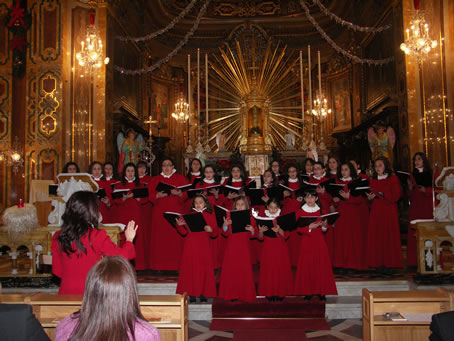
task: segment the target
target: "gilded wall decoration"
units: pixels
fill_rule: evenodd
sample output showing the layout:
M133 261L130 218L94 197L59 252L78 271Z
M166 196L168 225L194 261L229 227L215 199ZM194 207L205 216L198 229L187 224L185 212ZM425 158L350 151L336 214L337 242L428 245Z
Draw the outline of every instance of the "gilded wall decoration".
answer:
M273 1L249 1L245 2L241 2L238 4L234 3L222 2L217 4L214 11L215 15L222 16L238 16L242 17L265 16L274 15L280 13L280 3Z
M57 130L57 126L58 110L60 106L60 102L57 96L57 85L58 81L57 77L50 72L43 74L40 78L40 98L38 106L39 111L38 118L39 123L39 127L38 131L41 136L48 138L55 134Z
M6 26L5 22L8 11L8 9L11 5L11 1L3 1L0 5L0 61L0 65L5 65L9 61L10 55L10 50L8 44L9 32Z
M37 161L38 167L37 175L39 179L43 179L52 180L56 179L57 174L60 172L60 162L59 153L54 149L44 149L40 151L37 157Z

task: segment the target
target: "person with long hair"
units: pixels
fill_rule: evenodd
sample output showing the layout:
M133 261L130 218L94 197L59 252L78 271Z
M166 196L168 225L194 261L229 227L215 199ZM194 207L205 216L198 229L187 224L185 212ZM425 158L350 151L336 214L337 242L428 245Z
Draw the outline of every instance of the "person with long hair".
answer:
M270 164L270 168L274 174L276 178L276 181L278 181L282 180L282 175L280 173L280 164L278 160L273 160Z
M336 156L332 155L328 157L327 170L328 168L327 177L330 178L336 178L338 173L338 170L340 162L338 158Z
M66 204L65 211L62 217L63 223L61 230L55 233L52 239L51 247L52 255L52 272L61 279L59 294L82 294L84 290L85 279L90 268L99 260L104 256L120 255L129 260L135 258L135 251L133 243L136 233L137 227L134 221L130 221L125 231L125 235L126 241L121 248L114 244L104 230L98 228L98 220L99 212L97 194L85 191L74 192Z
M100 197L99 210L102 217L102 223L110 223L114 222L112 215L113 215L112 203L112 199L111 195L112 189L110 185L103 179L102 167L101 163L97 161L93 161L89 166L88 173L92 175L93 180L98 184L99 189L103 189L105 193L105 197Z
M70 161L65 164L63 168L62 173L67 173L71 174L80 173L80 169L76 162Z
M163 213L169 211L180 213L184 213L184 202L187 197L187 193L175 188L171 190L169 194L163 191L157 191L156 188L160 182L177 187L188 184L187 178L183 175L176 173L175 164L171 158L165 157L161 161L162 172L158 175L154 176L149 186L149 199L153 204L153 209L152 213L153 219L151 234L149 260L150 268L157 271L167 270L174 271L179 270L181 257L183 248L183 238L169 223L164 217Z
M396 175L394 175L388 159L383 157L378 157L374 162L373 174L370 180L370 193L367 193L367 197L372 202L370 212L368 228L367 258L369 267L376 268L378 273L388 275L392 273L392 268L402 268L402 257L397 202L401 196L401 189L399 181Z
M239 188L247 186L250 181L251 181L247 175L244 165L240 162L236 162L231 165L229 172L229 177L225 179L223 185L233 186L231 187ZM224 198L223 206L228 209L232 209L233 204L234 200L240 196L240 194L232 192L229 192Z
M194 182L202 177L202 168L203 168L201 160L197 158L192 158L189 164L189 169L187 175L186 173L186 177L189 183L194 184Z
M178 282L176 292L178 294L188 293L190 297L190 303L196 303L196 297L200 297L200 302L206 302L207 298L212 298L216 297L216 288L211 246L210 247L209 238L216 238L218 233L216 218L209 200L203 194L198 194L193 198L191 206L194 213L201 213L207 224L202 232L191 232L181 217L177 221L177 231L185 237L184 246L180 268Z
M103 180L109 184L110 185L118 181L115 173L115 169L113 163L109 161L103 164Z
M429 161L424 153L418 151L413 157L413 171L411 176L408 180L407 194L408 194L410 202L409 215L409 221L417 219L433 219L433 202L432 191L433 173ZM407 243L407 253L406 262L408 266L417 266L416 237L414 225L409 224L408 228Z
M147 248L145 237L147 233L146 230L148 226L142 221L141 208L144 205L149 201L147 197L136 198L131 190L146 187L140 180L136 166L132 163L128 163L123 167L121 181L115 182L112 194L115 198L114 200L116 212L116 221L126 225L128 221L135 220L141 227L137 234L135 242L136 253L135 264L136 270L145 270L147 266L145 251ZM117 192L120 196L116 197Z
M103 341L107 340L112 341L160 341L159 331L148 322L141 313L135 273L130 264L121 257L105 257L95 264L89 272L87 277L84 294L80 311L73 314L60 321L56 329L55 341Z

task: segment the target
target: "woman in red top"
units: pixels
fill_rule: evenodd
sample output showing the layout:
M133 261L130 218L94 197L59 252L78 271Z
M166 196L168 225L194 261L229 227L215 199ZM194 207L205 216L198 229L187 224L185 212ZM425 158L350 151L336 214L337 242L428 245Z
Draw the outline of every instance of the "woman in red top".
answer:
M237 188L245 187L250 181L246 174L246 172L243 164L239 163L234 163L230 168L230 174L228 178L224 181L223 185L226 185ZM231 211L233 204L234 200L240 196L240 194L232 192L230 192L225 196L223 206Z
M202 175L202 164L200 160L201 159L195 158L190 161L188 174L187 172L186 177L189 183L194 184L194 183L196 179L200 179Z
M367 194L368 200L373 200L371 206L368 229L368 235L367 254L368 266L377 268L377 273L389 274L393 273L391 268L402 268L402 255L399 224L397 206L397 202L401 196L401 188L397 176L393 175L388 158L380 157L374 161L374 172L370 182L370 188L371 192Z
M190 303L196 303L196 297L200 297L200 302L206 302L207 297L216 297L216 288L214 270L211 248L209 242L209 237L213 238L217 237L218 230L215 216L210 203L206 197L202 195L196 195L192 202L192 208L193 212L201 212L207 224L204 228L205 232L191 232L185 224L184 220L181 218L177 220L177 228L180 234L187 237L185 239L176 293L179 294L187 293L190 297Z
M103 180L109 184L110 185L118 181L116 176L115 175L114 170L114 166L112 162L105 162L103 166Z
M360 204L363 201L361 196L356 196L351 195L347 185L358 178L356 170L352 164L350 162L341 164L339 173L335 183L344 185L344 188L338 193L342 196L343 200L335 196L333 200L336 205L336 209L339 213L339 217L336 222L334 230L334 255L333 266L342 269L348 269L347 272L354 272L351 270L358 270L363 269L363 263L362 258L364 253L363 234L361 222Z
M223 254L225 249L226 239L221 236L215 238L210 238L209 242L212 250L212 256L213 262L215 269L219 269L222 263ZM203 168L202 175L202 180L196 184L196 188L206 188L220 184L216 179L216 175L214 167L211 165L207 165ZM219 189L210 189L204 192L204 196L209 200L211 207L218 205L222 206L225 197L221 194ZM219 228L216 223L212 228L218 230Z
M278 224L272 230L277 237L269 237L263 234L269 229L265 226L258 226L259 231L258 236L260 240L263 240L263 246L260 263L260 271L258 291L258 295L267 297L270 301L282 300L284 297L292 294L293 279L288 248L286 240L289 236L289 232L282 230ZM276 198L272 198L267 203L266 207L258 215L269 218L275 218L279 217L281 213L280 204Z
M298 233L302 234L301 243L301 252L299 256L295 280L294 291L295 295L304 295L306 300L310 300L313 295L318 295L321 300L325 300L325 295L337 295L337 291L327 247L322 233L330 227L325 220L319 220L307 226L297 228ZM304 195L305 204L296 213L296 217L309 217L318 216L329 212L320 207L318 199L317 192L313 190L308 190Z
M227 236L228 240L223 261L220 279L219 297L225 300L242 300L248 302L254 301L256 297L256 293L252 267L250 245L250 238L257 234L254 220L251 216L251 224L247 225L244 232L232 233L231 223L233 222L229 219L224 219L223 233ZM249 210L249 205L244 195L233 200L233 210Z
M114 210L111 209L112 205L112 199L111 195L112 189L108 183L103 180L102 168L102 164L97 161L93 161L89 166L88 172L92 175L93 179L98 185L98 187L104 189L106 196L100 199L99 208L100 213L102 217L102 223L110 223L114 222L112 218L112 214Z
M130 221L125 231L126 243L120 248L114 244L104 230L97 229L99 214L97 196L93 192L80 191L74 193L70 198L66 204L65 212L62 217L63 223L61 230L53 235L51 247L53 259L52 260L52 272L61 279L59 294L83 294L86 277L88 272L93 265L104 256L112 256L119 255L129 260L135 258L135 252L133 243L137 228L134 221Z
M426 178L431 180L426 183L432 183L433 179L432 170L429 161L423 152L417 152L413 158L413 163L414 169L411 177L408 181L408 191L407 191L410 201L409 218L409 222L418 219L433 219L433 205L432 186L428 186L418 185L415 179L420 177L421 179ZM416 237L414 225L409 224L408 228L407 245L407 257L406 262L408 266L417 266Z
M330 156L328 159L328 165L327 163L328 172L326 176L329 178L336 178L338 173L339 163L340 165L339 159L335 156Z
M153 218L151 233L149 260L150 268L154 270L169 270L174 271L179 270L181 257L183 248L183 238L168 222L164 217L163 213L169 211L179 213L184 213L184 202L187 196L186 192L184 192L176 188L172 189L169 194L163 191L157 192L156 188L160 182L178 187L188 184L186 177L176 173L173 160L169 158L164 158L162 162L162 172L158 175L153 177L149 187L149 199L153 204L153 210L152 214Z
M133 163L129 163L124 166L122 174L122 180L114 184L113 196L116 193L121 193L121 197L114 199L116 207L116 218L118 222L126 225L131 220L136 221L141 228L137 234L135 245L136 252L135 265L136 270L146 270L145 251L149 246L145 243L145 230L141 215L141 208L148 200L148 198L135 198L133 193L129 190L146 187L140 183L140 181L136 167Z
M282 177L280 173L280 165L279 161L275 160L273 160L270 165L270 168L274 174L276 178L276 182L277 180L278 182L283 179L280 178Z

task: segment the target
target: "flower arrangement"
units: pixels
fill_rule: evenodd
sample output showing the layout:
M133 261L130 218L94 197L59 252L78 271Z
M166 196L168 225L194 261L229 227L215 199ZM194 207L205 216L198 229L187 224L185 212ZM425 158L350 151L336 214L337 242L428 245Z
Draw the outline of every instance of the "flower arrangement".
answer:
M225 160L218 160L216 163L216 173L217 173L222 176L226 176L227 175L231 165L232 161L229 159Z

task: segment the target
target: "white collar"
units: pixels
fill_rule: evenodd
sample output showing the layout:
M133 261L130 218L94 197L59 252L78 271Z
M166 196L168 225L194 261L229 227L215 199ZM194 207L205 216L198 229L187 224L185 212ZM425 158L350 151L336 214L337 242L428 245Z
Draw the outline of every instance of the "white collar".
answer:
M351 181L352 179L352 177L343 177L339 180L346 182L347 181Z
M142 176L139 176L140 180L141 179L146 176L146 174Z
M264 183L263 185L265 189L266 188L272 187L272 183L268 184Z
M299 179L297 178L294 179L288 178L288 182L291 183L295 183L299 181Z
M102 179L102 175L99 177L98 178L92 175L93 179L96 181L100 181Z
M197 212L202 212L207 209L206 208L205 206L203 209L199 210L195 209L197 208L193 208L191 209Z
M209 180L205 178L202 180L206 183L210 183L209 184L215 183L215 179L213 179Z
M280 207L277 212L275 213L277 214L272 214L268 211L270 210L265 210L264 212L266 216L271 218L275 218L279 216L281 212L281 211Z
M312 175L314 173L312 172L307 172L304 174L308 175Z
M378 180L382 180L387 178L388 176L388 174L386 173L382 175L378 175L377 178Z
M128 183L132 183L135 182L136 178L135 177L131 180L129 180L126 176L125 179L126 179Z
M357 174L360 174L361 173L361 169L357 169Z
M419 167L421 168L417 167L417 169L419 173L423 173L424 171L424 167Z
M241 182L244 181L240 178L241 179L233 179L232 177L232 183L235 182Z
M104 178L108 181L112 179L112 176L109 177L107 176Z
M162 172L159 174L161 175L165 178L170 178L176 171L176 169L173 169L171 174L167 176L168 175L166 175Z
M191 175L196 176L200 176L200 171L195 173L193 172L191 172Z
M314 207L311 207L309 206L305 203L302 207L302 208L305 212L312 213L320 210L320 208L316 203Z
M320 177L315 175L315 174L311 176L315 179L318 180L321 180L324 176L325 178L326 172L324 172Z
M337 171L330 171L330 174L335 175L337 174Z

